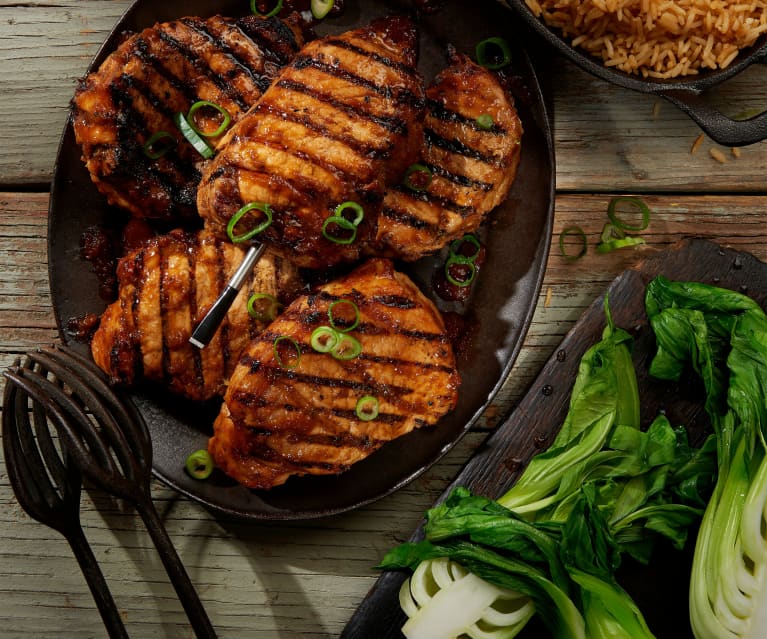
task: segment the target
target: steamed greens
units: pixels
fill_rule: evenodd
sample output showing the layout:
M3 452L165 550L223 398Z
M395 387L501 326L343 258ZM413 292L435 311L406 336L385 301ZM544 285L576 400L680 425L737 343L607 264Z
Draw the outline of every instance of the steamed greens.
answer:
M436 639L468 636L477 639L503 639L516 636L536 611L555 639L611 639L616 638L649 639L653 636L637 606L617 582L616 573L624 553L646 563L657 538L666 538L677 547L684 546L690 527L700 520L716 470L716 442L710 438L699 450L689 446L684 428L672 426L664 416L658 416L646 431L640 431L638 390L630 352L631 336L614 325L605 302L606 324L601 340L587 351L581 360L566 417L552 446L534 458L514 486L497 501L474 495L464 488L455 489L444 502L427 512L423 542L404 544L388 552L380 566L386 569L407 568L415 571L400 593L400 601L409 619L402 631L408 639Z

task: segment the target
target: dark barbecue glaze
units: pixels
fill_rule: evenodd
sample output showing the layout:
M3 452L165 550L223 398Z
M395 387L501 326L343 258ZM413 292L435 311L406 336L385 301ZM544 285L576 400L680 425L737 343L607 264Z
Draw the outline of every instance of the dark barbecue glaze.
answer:
M432 170L432 181L424 191L413 191L402 184L387 191L378 223L376 249L378 253L412 261L440 249L451 241L477 229L489 213L505 199L515 178L520 158L522 127L511 96L494 73L476 64L464 56L455 55L449 67L441 72L427 90L427 103L420 163ZM493 118L493 127L486 131L478 125L475 118L487 114Z
M395 271L389 259L371 259L347 275L295 300L244 352L229 384L209 449L219 467L247 487L266 489L284 482L292 475L340 473L388 442L420 426L433 425L456 405L459 380L452 347L440 313L406 276ZM309 342L314 328L328 324L328 307L337 299L351 300L359 307L360 324L349 333L360 341L363 350L357 358L345 361L314 351ZM274 338L284 335L297 341L302 355L296 368L283 368L274 356ZM379 400L379 416L366 423L355 416L356 401L367 394Z
M297 294L301 283L297 271L289 262L269 252L261 258L207 348L199 350L188 342L193 329L217 298L244 256L242 250L203 231L193 233L178 230L151 240L144 246L121 259L118 266L119 299L108 307L102 316L91 345L94 361L117 383L132 385L144 378L161 383L174 392L195 400L204 400L223 393L225 382L233 370L239 354L267 323L250 318L247 309L247 301L252 292L270 293L286 304Z
M424 102L422 80L415 67L417 38L414 26L404 16L379 19L366 27L308 43L281 73L259 102L225 137L221 151L205 170L198 194L198 209L208 228L222 237L230 217L247 202L267 202L274 212L273 224L259 236L301 266L318 268L355 260L375 235L376 222L387 184L399 180L421 145L421 114ZM343 201L355 201L365 208L365 216L354 243L347 245L336 244L321 235L324 222Z
M235 122L259 99L279 70L290 60L303 43L299 26L275 18L263 19L255 15L239 19L216 16L207 19L188 17L155 25L131 36L109 55L100 68L80 82L72 102L72 121L76 139L82 148L83 158L95 184L111 204L127 209L135 217L179 221L196 218L196 192L204 162L202 156L182 137L173 120L175 112L187 113L191 105L198 100L207 100L226 108ZM143 153L144 142L156 131L166 131L175 137L175 148L160 159L152 160ZM221 138L209 140L216 147Z

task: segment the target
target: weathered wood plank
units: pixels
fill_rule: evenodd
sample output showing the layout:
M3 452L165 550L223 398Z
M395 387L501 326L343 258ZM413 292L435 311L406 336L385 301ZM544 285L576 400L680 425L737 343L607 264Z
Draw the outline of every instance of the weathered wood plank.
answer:
M694 123L671 104L651 96L636 94L606 83L583 72L561 58L535 53L534 57L539 76L554 96L552 113L557 154L558 188L588 192L620 189L650 191L756 191L767 186L767 178L753 167L767 165L767 142L744 148L740 159L735 159L723 148L727 162L721 165L708 154L716 145L707 139L694 155L689 151L700 130ZM4 151L0 158L0 185L41 184L50 182L56 151L76 79L82 75L104 38L127 6L128 0L38 0L31 2L0 2L0 93L5 97L0 105L0 122L4 123ZM759 64L712 93L711 100L731 116L767 105L767 67ZM509 25L503 28L511 32L519 28L510 12Z
M377 576L373 567L387 549L406 538L424 512L485 438L481 430L465 437L443 460L403 490L361 510L327 519L289 524L253 524L219 519L158 483L153 486L153 496L183 560L223 639L294 637L305 639L335 638ZM555 227L545 281L528 338L509 379L481 426L494 426L517 401L578 316L618 273L646 254L658 251L690 232L746 250L767 261L767 196L708 196L657 195L644 197L653 212L645 247L601 256L592 250L606 217L607 195L564 194L557 197ZM106 636L67 544L56 533L28 518L16 504L0 459L0 620L5 638L18 639L56 634L67 639ZM193 636L140 521L130 509L98 492L84 497L82 520L133 638L189 637ZM47 194L0 193L0 297L7 308L0 308L0 367L7 367L15 355L56 337L47 292L45 245ZM578 223L588 235L591 251L579 262L567 262L558 255L557 239L560 229ZM16 281L32 282L33 296L13 298ZM15 243L28 243L28 252L14 254Z

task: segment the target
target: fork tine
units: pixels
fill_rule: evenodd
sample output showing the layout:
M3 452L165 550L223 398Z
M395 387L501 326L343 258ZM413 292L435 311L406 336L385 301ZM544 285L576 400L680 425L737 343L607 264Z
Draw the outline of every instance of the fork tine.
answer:
M58 386L36 372L28 369L20 369L14 379L34 400L43 404L60 437L64 437L69 451L75 458L81 470L98 483L113 485L111 479L119 475L106 443L94 429L88 417L76 403ZM72 420L81 425L73 427ZM87 450L83 442L89 446Z
M100 398L108 404L112 414L121 427L121 430L129 435L131 440L131 448L140 462L151 467L152 458L151 439L145 420L132 401L128 398L121 398L107 382L105 374L91 361L75 351L62 345L55 345L48 347L43 347L37 350L60 362L67 367L77 372L84 383L92 387L98 394Z
M83 411L90 410L100 427L100 432L109 442L125 474L129 477L135 479L138 472L135 466L136 462L132 455L135 446L127 440L122 430L117 423L112 413L97 394L96 390L85 381L81 379L79 371L69 365L69 362L64 363L59 359L51 356L41 351L30 353L31 359L39 364L41 368L56 375L57 379L68 386L72 392L72 399L78 401ZM89 382L95 381L89 378Z

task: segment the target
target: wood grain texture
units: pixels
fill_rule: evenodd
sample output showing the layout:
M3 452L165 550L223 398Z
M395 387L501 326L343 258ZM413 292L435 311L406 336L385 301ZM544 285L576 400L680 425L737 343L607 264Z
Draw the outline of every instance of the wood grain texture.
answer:
M378 575L373 567L387 549L408 537L428 508L483 443L487 428L494 428L522 396L578 317L618 274L644 257L658 253L682 237L696 234L750 252L767 261L767 195L715 196L656 195L644 197L653 212L645 246L600 256L593 249L606 217L607 195L563 194L557 197L554 235L544 283L531 329L512 373L478 429L463 439L443 460L403 490L361 510L327 519L297 524L246 524L217 518L156 482L152 495L221 638L316 639L336 638ZM4 464L0 463L0 620L4 637L15 639L56 635L67 638L104 637L100 619L66 542L54 532L27 517L18 506L9 486ZM98 492L84 498L82 513L83 524L133 638L161 638L192 637L187 622L140 521L132 510ZM48 297L45 233L48 195L0 192L0 367L10 366L14 357L41 343L50 343L56 334ZM562 227L579 223L589 237L590 250L581 261L569 263L558 254L557 238Z

